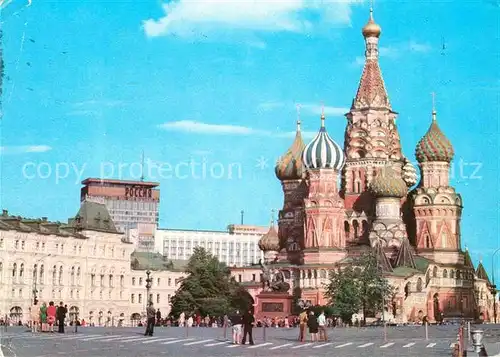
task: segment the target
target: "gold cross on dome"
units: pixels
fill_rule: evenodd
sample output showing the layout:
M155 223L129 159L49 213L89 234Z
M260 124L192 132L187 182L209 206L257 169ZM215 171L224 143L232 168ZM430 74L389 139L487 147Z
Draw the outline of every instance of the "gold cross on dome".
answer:
M431 92L432 98L432 110L435 111L435 96L436 96L435 92Z
M297 124L300 124L301 123L300 116L301 104L299 103L296 104L297 116Z

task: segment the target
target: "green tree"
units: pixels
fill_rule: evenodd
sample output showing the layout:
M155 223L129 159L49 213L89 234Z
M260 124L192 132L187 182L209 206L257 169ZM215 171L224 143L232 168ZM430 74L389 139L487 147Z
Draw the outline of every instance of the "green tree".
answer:
M187 277L183 279L179 288L171 300L172 307L170 315L176 319L182 311L188 314L198 313L202 315L219 316L223 315L234 309L247 309L252 302L250 296L246 290L231 277L229 268L208 252L204 248L196 247L185 269Z
M385 277L376 257L373 253L366 253L354 259L351 265L342 268L338 268L330 272L330 280L326 287L326 295L344 322L351 321L352 315L361 311L363 312L363 322L366 323L366 316L370 311L375 312L381 310L385 301L392 294L392 288Z
M329 298L330 302L336 309L344 322L350 322L352 315L360 311L362 307L362 299L360 294L360 290L357 271L351 266L348 266L342 269L338 268L330 272L330 280L326 287L326 291L325 295Z

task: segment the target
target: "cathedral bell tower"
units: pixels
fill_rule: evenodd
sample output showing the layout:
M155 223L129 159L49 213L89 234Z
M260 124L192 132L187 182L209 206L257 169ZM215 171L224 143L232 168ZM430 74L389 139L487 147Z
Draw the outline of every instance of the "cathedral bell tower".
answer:
M368 233L375 214L375 198L369 191L369 187L377 172L390 161L394 164L397 175L402 175L402 168L404 164L399 135L396 125L396 119L397 113L392 110L379 64L379 54L378 45L381 32L380 26L374 22L372 8L368 23L361 29L365 40L365 62L357 93L350 110L346 115L348 121L345 133L345 145L346 163L342 173L341 193L345 200L346 215L345 230L348 241L368 241Z
M276 177L281 181L284 195L284 203L283 207L279 212L278 231L280 250L280 258L296 263L300 262L300 257L301 251L304 245L304 233L303 200L306 194L306 187L304 179L305 173L305 168L302 159L302 155L305 145L302 139L301 132L301 124L300 119L297 122L296 136L292 144L285 154L278 161L275 168Z
M303 260L303 264L316 264L326 262L336 262L345 257L346 252L345 248L346 244L343 226L345 214L344 203L339 194L338 182L339 173L343 166L345 161L343 150L328 134L325 127L325 117L322 113L321 120L321 127L317 135L306 147L303 152L303 161L307 169L306 175L307 195L304 201L305 209L305 224Z
M416 220L416 246L419 254L441 263L463 263L463 257L460 253L461 246L460 229L460 223L462 211L462 201L461 197L450 184L449 179L450 163L454 156L454 151L451 143L438 126L435 109L432 113L432 122L427 132L416 146L416 157L420 167L421 177L420 182L413 194L413 207Z

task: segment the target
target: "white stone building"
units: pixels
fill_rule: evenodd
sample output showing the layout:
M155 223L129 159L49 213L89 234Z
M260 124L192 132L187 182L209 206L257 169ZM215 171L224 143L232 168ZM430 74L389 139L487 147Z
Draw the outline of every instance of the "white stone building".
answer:
M145 275L145 270L131 270L131 256L134 250L134 245L125 241L122 234L117 231L104 205L93 202L83 202L77 215L66 224L50 222L45 218L39 219L27 219L9 215L5 209L0 217L0 318L8 316L12 322L28 320L30 307L36 294L39 303L53 301L57 304L61 301L67 305L71 319L75 317L97 325L122 322L127 324L134 313L143 313L144 306L131 301L133 294L137 297L141 288L146 295L146 286L132 284ZM169 297L175 293L175 285L168 285L169 278L178 282L184 273L174 271L158 270L153 272L154 281L150 292L156 297L159 293L159 306L165 316L169 309ZM138 269L148 268L143 257ZM164 267L156 266L160 270Z
M246 225L229 225L227 231L182 230L164 229L157 229L155 233L155 249L169 259L178 260L188 260L191 256L195 247L203 247L222 262L232 267L235 266L239 267L258 263L260 259L263 259L263 253L258 245L259 240L263 234L267 232L268 227L262 227Z

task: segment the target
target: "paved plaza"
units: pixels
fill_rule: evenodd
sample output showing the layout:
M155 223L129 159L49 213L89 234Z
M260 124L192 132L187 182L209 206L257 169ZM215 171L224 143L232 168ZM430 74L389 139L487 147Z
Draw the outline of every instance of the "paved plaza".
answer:
M226 339L222 328L157 328L153 337L143 337L143 329L135 328L104 328L93 327L80 328L76 334L73 328L67 329L67 334L33 334L24 328L12 327L1 331L3 352L5 357L52 357L56 356L73 357L111 357L115 356L132 357L174 356L182 357L191 356L337 356L347 357L367 356L450 356L450 344L456 340L458 326L429 326L429 339L425 339L425 328L420 326L409 327L388 327L385 339L383 327L365 328L328 329L330 341L313 343L309 342L301 343L297 341L298 329L282 329L266 328L265 333L263 328L254 328L255 345L232 345L229 340L230 336L228 329ZM500 326L485 325L480 327L485 330L485 342L490 355L500 353Z

